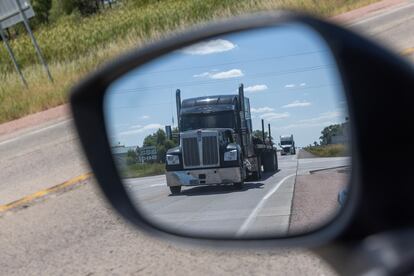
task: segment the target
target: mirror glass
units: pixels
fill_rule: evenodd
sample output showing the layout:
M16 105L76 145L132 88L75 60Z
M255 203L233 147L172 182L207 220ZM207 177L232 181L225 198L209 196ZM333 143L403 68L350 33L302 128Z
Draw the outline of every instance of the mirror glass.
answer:
M108 89L104 101L105 118L113 156L123 182L136 208L153 224L184 234L223 237L282 237L314 230L330 221L339 211L346 193L350 175L350 129L346 98L336 62L328 45L318 33L306 26L298 24L286 24L249 30L211 38L169 53L131 71L115 81Z

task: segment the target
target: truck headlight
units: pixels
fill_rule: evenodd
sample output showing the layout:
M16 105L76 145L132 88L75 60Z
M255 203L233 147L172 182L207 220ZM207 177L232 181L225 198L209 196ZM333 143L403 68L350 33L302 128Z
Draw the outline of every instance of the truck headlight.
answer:
M228 151L224 153L224 161L236 161L237 159L238 154L237 150L230 150L232 151Z
M167 154L166 156L166 160L168 165L176 165L180 164L179 157L178 155L171 155Z

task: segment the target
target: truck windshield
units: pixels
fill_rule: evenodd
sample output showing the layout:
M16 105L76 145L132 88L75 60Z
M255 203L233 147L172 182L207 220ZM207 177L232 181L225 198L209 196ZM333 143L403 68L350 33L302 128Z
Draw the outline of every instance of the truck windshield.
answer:
M293 143L290 141L281 141L281 145L290 145Z
M181 127L182 131L192 130L206 128L230 128L235 129L235 120L233 112L220 112L219 113L193 114L183 115L181 121Z

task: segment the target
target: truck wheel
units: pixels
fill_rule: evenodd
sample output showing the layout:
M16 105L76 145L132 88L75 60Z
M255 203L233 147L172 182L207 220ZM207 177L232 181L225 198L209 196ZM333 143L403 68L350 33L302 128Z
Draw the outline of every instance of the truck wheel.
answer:
M233 183L233 187L237 190L241 190L244 184L243 180L242 182L239 182Z
M264 171L267 172L273 172L277 171L277 157L274 152L268 152L265 154L264 165Z
M173 195L179 194L181 191L181 186L170 186L170 190Z

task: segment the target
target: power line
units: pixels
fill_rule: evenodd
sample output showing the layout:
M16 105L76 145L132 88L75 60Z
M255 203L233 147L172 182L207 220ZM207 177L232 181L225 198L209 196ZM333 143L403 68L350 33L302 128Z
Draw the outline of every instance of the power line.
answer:
M334 84L325 84L314 86L309 86L297 88L293 88L285 89L288 91L292 91L312 89L327 87L336 86L341 86L343 85L336 83L332 83ZM172 105L172 104L171 100L170 102L157 103L153 104L138 105L130 106L125 106L113 107L113 109L120 109L135 108L151 106L158 106L165 105L167 104ZM255 94L255 96L260 96L264 95L268 96L268 94L264 93L257 93L259 94ZM217 93L228 93L228 91L214 91Z
M117 95L133 93L144 93L154 89L170 88L175 87L175 88L180 87L188 87L195 86L208 85L228 81L234 81L234 78L230 78L228 79L223 79L213 80L201 82L197 81L181 82L165 84L143 87L132 88L128 89L116 90ZM310 67L298 68L284 71L274 72L269 72L253 74L249 76L250 79L254 79L269 76L277 76L295 73L314 71L328 68L334 66L336 66L332 64L323 65Z
M180 71L183 71L193 69L198 69L212 67L231 65L237 64L241 64L255 62L266 60L282 59L284 58L300 56L306 55L310 55L318 53L328 52L328 50L316 50L318 51L313 51L298 53L288 55L278 56L271 56L253 59L249 59L245 60L213 64L208 65L192 66L179 68L175 68L166 70L152 71L148 71L143 73L141 72L136 72L140 75L156 74L161 73Z

